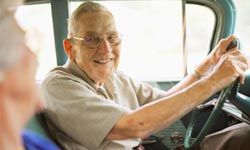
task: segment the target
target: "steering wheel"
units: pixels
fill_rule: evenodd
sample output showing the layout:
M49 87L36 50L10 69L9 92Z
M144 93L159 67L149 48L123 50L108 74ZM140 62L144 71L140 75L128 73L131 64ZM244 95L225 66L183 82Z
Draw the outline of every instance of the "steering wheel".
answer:
M208 132L215 120L221 110L226 99L228 99L248 117L250 117L250 97L249 97L238 92L239 87L239 83L238 79L228 87L223 90L222 90L216 103L209 117L204 126L196 138L192 138L193 129L199 114L207 108L207 104L201 105L199 106L194 110L187 129L185 137L184 144L185 149L190 149L199 146L199 145L204 137L208 134ZM239 47L239 41L237 40L233 40L235 41L231 42L227 49L228 50L233 48L234 47Z

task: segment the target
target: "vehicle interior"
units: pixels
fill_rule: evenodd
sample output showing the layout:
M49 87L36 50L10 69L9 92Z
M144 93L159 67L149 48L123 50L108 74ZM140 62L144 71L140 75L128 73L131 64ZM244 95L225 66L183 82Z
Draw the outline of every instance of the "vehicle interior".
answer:
M97 2L102 4L112 11L117 22L117 27L123 34L121 61L118 69L124 72L134 78L148 83L157 88L168 90L177 83L185 76L193 71L195 66L213 49L220 39L224 38L232 34L236 35L239 39L231 46L237 46L244 52L250 54L250 20L248 16L250 12L250 1L222 0L167 0L163 1L159 0L154 1L140 0L97 0ZM244 122L250 124L250 69L246 73L245 84L241 85L235 82L227 88L209 98L205 103L199 106L169 127L155 134L156 136L161 138L166 146L171 149L184 144L185 148L189 149L198 145L207 134L215 132L237 123ZM25 0L25 5L18 8L16 16L20 21L21 26L28 31L35 32L38 36L39 51L36 51L37 56L40 64L36 78L38 85L52 68L65 63L67 57L64 51L62 42L67 36L67 19L74 9L84 1L76 0ZM26 127L44 136L54 140L48 129L41 112L32 118Z

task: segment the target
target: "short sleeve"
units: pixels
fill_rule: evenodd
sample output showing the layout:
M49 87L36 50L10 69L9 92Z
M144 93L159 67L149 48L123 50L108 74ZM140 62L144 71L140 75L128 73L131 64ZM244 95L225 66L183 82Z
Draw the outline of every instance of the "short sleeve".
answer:
M90 149L95 149L102 143L106 136L123 114L132 111L112 101L97 95L94 90L93 90L84 83L79 81L68 78L62 77L58 77L45 81L42 86L42 91L45 101L45 112L47 116L51 119L56 126L66 134L79 143Z

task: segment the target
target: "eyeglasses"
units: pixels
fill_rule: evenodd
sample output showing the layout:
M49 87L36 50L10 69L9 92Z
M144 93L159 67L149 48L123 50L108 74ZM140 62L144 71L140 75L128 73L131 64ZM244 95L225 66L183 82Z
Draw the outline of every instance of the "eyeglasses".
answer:
M77 37L73 37L73 39L79 40L83 41L83 43L86 47L91 48L97 48L103 41L105 39L108 41L111 46L117 46L121 43L122 37L121 33L117 32L111 32L113 33L109 33L105 35L102 35L95 33L82 37L83 38Z

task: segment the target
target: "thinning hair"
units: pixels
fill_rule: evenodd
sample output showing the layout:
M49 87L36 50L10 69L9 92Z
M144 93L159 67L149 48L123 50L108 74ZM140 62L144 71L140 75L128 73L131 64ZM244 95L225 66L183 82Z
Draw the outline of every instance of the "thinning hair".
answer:
M1 16L4 10L5 12L5 9L12 7L16 7L22 4L23 2L23 0L0 0L0 14Z
M98 3L96 3L89 1L87 1L83 3L75 10L74 11L68 20L68 38L72 38L70 37L77 35L77 30L80 26L82 22L79 22L79 18L80 18L82 14L87 13L91 13L104 11L109 12L109 10L104 6Z
M19 28L16 25L16 21L14 17L14 13L15 13L14 9L21 4L23 0L0 0L0 49L0 72L2 72L14 63L15 63L21 54L21 50L19 48L20 44L23 40L24 38L20 32Z

